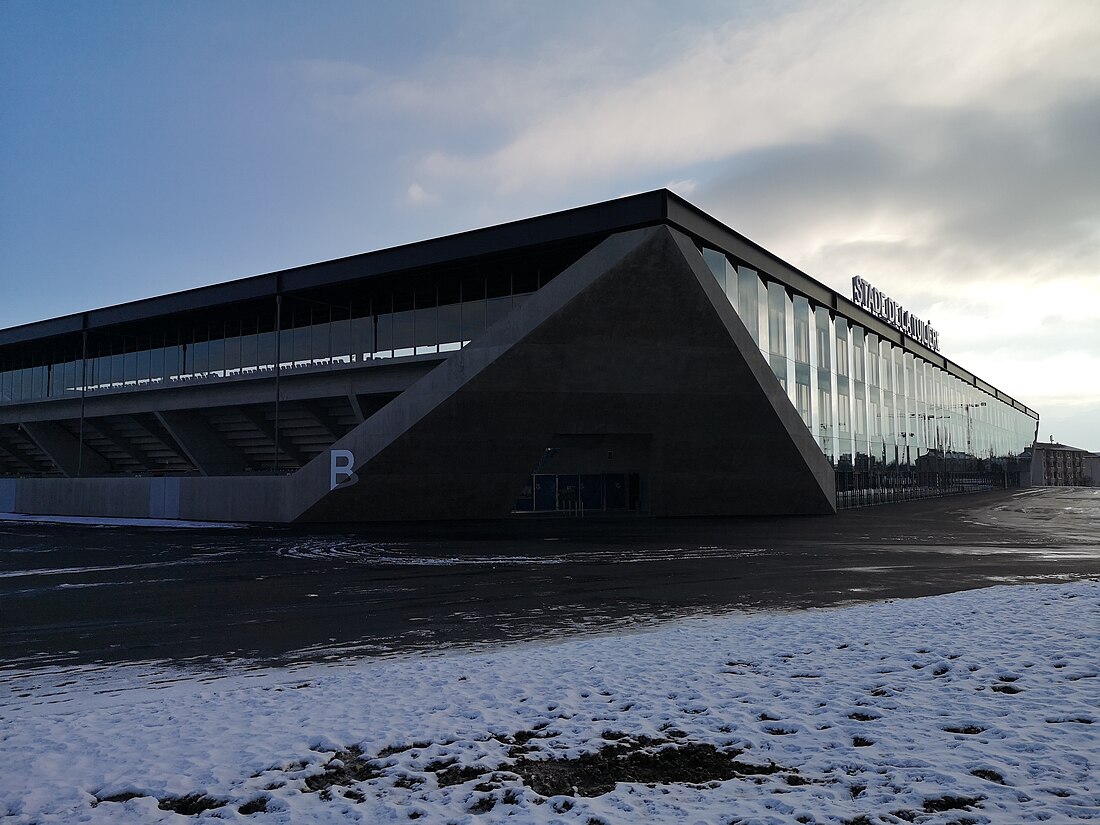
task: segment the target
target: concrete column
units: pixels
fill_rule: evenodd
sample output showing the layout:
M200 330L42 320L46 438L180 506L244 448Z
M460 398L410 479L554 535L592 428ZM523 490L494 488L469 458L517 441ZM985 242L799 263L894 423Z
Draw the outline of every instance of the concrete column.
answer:
M348 393L347 398L357 424L362 424L366 417L360 403L357 395Z
M54 464L67 477L103 475L111 471L111 466L109 461L86 445L81 446L79 439L59 424L48 422L25 422L20 425L22 430Z
M153 413L185 453L187 457L203 476L240 474L245 468L244 462L240 455L228 445L219 433L203 421L197 414L181 411Z

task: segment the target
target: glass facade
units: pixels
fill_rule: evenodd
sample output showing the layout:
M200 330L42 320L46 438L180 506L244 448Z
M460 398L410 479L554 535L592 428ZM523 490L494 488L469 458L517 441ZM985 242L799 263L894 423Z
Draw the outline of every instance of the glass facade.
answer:
M702 247L703 258L810 432L837 473L838 505L843 506L1019 483L1016 459L1034 443L1037 418L933 364L797 293L782 284L714 249Z
M31 401L116 390L131 390L180 385L198 381L237 379L281 372L349 367L389 359L456 351L524 300L555 273L528 268L514 271L423 276L398 284L355 284L313 295L285 295L232 308L219 320L169 317L149 328L111 328L89 332L86 345L78 335L51 346L13 348L10 354L0 356L0 403Z

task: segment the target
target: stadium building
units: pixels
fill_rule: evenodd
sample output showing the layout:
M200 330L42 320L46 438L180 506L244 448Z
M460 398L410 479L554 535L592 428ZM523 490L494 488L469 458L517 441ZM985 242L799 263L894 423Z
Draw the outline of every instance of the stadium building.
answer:
M660 516L832 513L839 507L1018 484L1018 456L1035 442L1038 414L941 355L934 327L858 277L850 298L833 291L664 189L537 218L0 330L0 512L281 523L521 517L539 513L638 513Z

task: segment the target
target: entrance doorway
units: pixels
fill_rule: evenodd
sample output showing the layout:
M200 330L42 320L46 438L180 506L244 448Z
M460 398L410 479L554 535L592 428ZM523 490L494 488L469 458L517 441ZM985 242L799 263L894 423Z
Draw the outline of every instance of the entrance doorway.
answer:
M626 473L574 474L567 473L557 474L538 473L532 475L529 483L525 485L514 506L514 512L564 513L619 512L639 511L641 502L641 473Z
M513 505L513 512L530 513L648 512L648 494L643 481L649 471L652 435L644 433L569 433L554 435L539 457Z

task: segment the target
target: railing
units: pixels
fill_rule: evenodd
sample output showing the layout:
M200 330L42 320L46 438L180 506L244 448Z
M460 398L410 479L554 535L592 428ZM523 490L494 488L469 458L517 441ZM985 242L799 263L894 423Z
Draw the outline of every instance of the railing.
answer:
M310 359L282 360L277 367L274 362L227 368L185 371L175 370L166 375L154 375L116 380L90 380L82 388L80 384L52 387L44 381L42 391L14 394L7 392L0 394L0 404L39 401L124 390L130 391L184 386L197 383L205 383L261 377L273 377L277 372L286 375L308 371L335 370L365 366L371 364L391 363L396 360L417 356L443 354L463 348L469 341L443 342L430 351L425 347L403 351L399 354L366 352L360 356L342 355Z
M836 505L838 510L872 505L978 492L1019 486L1019 472L992 471L967 473L900 471L857 471L837 470L836 475Z

